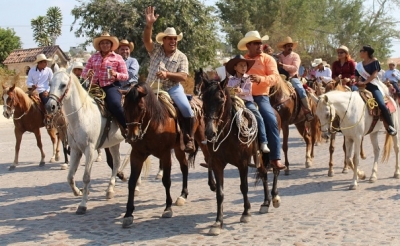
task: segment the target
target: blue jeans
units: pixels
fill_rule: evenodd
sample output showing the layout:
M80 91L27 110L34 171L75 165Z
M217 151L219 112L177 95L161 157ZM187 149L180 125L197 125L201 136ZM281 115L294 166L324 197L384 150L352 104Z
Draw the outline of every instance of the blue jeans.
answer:
M173 101L177 106L183 117L187 118L191 118L195 116L192 110L183 88L181 84L179 83L167 91Z
M272 107L268 96L253 96L254 100L257 104L259 108L259 111L264 121L266 133L268 141L268 145L270 149L269 158L271 160L276 160L280 159L280 152L281 146L280 137L279 133L277 120Z
M396 91L396 93L400 93L400 91L399 87L398 82L394 81L390 81L391 85L392 84Z
M40 93L39 92L39 96L44 106L45 104L46 106L47 101L48 103L49 97L47 96L48 97L44 96L44 92Z
M112 83L114 84L101 88L105 91L106 95L105 101L107 105L107 108L122 126L125 130L127 128L123 109L121 105L121 100L122 96L120 92L117 90L121 88L121 85L119 81Z
M393 127L394 125L389 110L386 106L384 102L384 99L382 94L379 90L378 87L370 83L369 82L366 86L366 89L371 92L378 105L385 120L388 125Z
M298 78L291 78L290 81L293 86L299 95L300 97L300 99L307 97L305 90L302 83L301 82Z
M350 87L352 91L358 91L358 87L357 86L353 84L354 85L348 86Z
M257 121L258 129L258 135L259 143L268 143L266 133L264 121L259 111L254 103L254 102L249 101L245 101L245 105L247 109L248 109L254 114Z

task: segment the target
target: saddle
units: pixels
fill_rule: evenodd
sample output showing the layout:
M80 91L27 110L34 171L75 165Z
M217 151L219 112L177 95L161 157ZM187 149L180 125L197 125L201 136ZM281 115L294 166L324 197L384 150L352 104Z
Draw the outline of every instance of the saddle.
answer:
M26 92L31 100L35 103L33 104L36 105L42 113L44 117L44 125L48 130L54 127L51 125L53 115L47 115L47 113L44 105L40 97L39 96L39 92L38 94L37 90L32 90Z

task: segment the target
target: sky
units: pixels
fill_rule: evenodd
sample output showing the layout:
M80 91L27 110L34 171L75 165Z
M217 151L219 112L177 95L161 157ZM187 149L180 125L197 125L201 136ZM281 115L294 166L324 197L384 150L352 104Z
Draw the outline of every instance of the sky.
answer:
M0 14L1 18L0 25L1 28L12 28L21 39L24 48L33 48L37 46L33 39L33 35L30 24L31 19L37 18L40 15L45 15L48 8L53 6L57 6L61 8L63 17L62 35L57 39L56 44L60 45L61 49L66 52L69 51L70 47L77 46L86 40L83 38L76 38L73 31L69 31L74 20L73 16L71 14L71 10L75 7L73 6L80 4L75 0L22 0L16 1L4 0L0 0ZM393 41L393 51L391 57L400 57L400 41ZM218 0L204 0L205 4L210 5L214 5ZM88 51L93 50L93 47L87 47ZM372 2L374 0L368 0L368 2Z

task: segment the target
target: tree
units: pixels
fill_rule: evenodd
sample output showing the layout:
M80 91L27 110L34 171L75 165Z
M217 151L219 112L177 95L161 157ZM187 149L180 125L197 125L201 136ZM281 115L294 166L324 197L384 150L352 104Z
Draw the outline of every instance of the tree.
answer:
M134 42L135 46L134 57L137 58L141 65L141 71L147 71L147 66L149 58L148 54L144 47L142 39L145 22L144 11L147 6L150 6L153 1L145 0L127 0L123 1L115 0L95 0L87 1L77 0L81 3L72 10L72 14L75 18L73 25L80 22L75 32L77 37L87 37L86 45L90 44L95 36L99 35L103 31L108 31L111 35L115 35L120 39L127 39ZM206 6L198 0L159 0L154 3L157 12L160 16L153 27L153 39L155 42L155 35L160 32L164 31L167 27L173 26L178 32L183 32L183 40L179 42L178 48L187 55L190 65L191 70L200 66L204 66L214 62L218 45L217 30L216 24L218 20L213 14L214 8Z
M61 34L62 18L61 9L58 7L49 7L46 16L39 16L35 19L31 19L31 26L33 30L33 36L36 43L40 46L46 46L55 45L56 40Z
M6 29L0 28L0 63L2 64L3 62L12 51L16 49L20 49L22 47L22 43L20 39L20 37L18 37L13 29Z

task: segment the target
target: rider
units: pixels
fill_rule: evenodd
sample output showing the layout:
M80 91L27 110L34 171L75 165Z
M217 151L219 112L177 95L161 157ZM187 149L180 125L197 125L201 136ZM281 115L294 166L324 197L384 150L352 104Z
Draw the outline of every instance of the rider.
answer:
M331 81L332 79L332 73L331 69L326 67L326 61L324 61L320 58L316 58L312 63L312 67L316 68L315 71L315 77L318 83L326 82L327 83Z
M298 73L301 62L299 55L293 51L297 46L298 42L293 42L290 37L286 37L280 42L279 42L277 46L282 52L278 57L278 67L286 71L289 75L289 79L293 86L296 90L299 96L304 108L306 109L306 117L307 121L311 121L314 117L308 100L306 92L298 76Z
M106 94L105 100L107 104L108 109L117 120L123 129L127 129L123 110L121 103L122 95L118 90L121 85L120 81L125 81L129 78L125 62L122 57L114 52L120 44L116 36L111 36L107 33L103 33L101 36L94 38L93 45L97 52L90 57L82 73L83 78L89 78L93 84L98 84L103 89ZM123 132L123 136L127 133Z
M384 81L389 83L392 84L396 91L397 95L400 95L400 91L398 83L400 80L400 71L396 69L397 64L393 61L389 61L388 63L389 67L389 70L386 71L383 77L383 79Z
M347 47L343 45L341 45L337 50L338 60L335 61L332 65L332 79L337 80L339 80L339 76L341 76L341 78L345 80L346 84L350 87L352 91L357 91L358 87L354 85L352 81L354 80L355 76L355 64L354 60L352 60Z
M396 136L397 132L395 128L391 117L390 112L386 106L384 100L384 96L383 92L379 88L382 83L376 79L379 71L381 70L379 61L373 56L374 50L371 46L365 44L360 51L360 58L364 60L356 65L356 69L355 76L359 86L365 86L366 89L371 92L379 107L382 113L384 119L388 126L386 130L392 136Z
M118 53L121 55L125 62L128 71L129 79L125 81L120 81L122 87L138 82L139 63L138 62L135 58L131 57L130 54L134 50L134 46L133 42L129 42L128 40L121 40L119 43Z
M46 104L49 98L48 97L49 92L50 88L49 83L53 76L53 74L52 70L48 67L47 66L47 62L52 60L46 58L45 54L38 54L34 63L36 63L37 64L35 68L31 68L29 71L27 81L26 81L28 89L31 92L35 90L39 93L39 96L44 106Z
M281 79L277 69L277 64L275 60L272 56L263 53L262 48L262 41L258 31L250 31L238 42L238 50L247 50L246 59L251 60L255 60L255 63L248 72L252 85L252 92L253 98L259 107L260 112L263 118L266 129L267 137L270 149L271 150L269 154L270 164L277 169L285 169L286 167L280 162L280 152L281 146L277 120L273 109L269 100L269 96L270 87L276 84Z
M186 96L183 88L180 83L186 80L189 73L188 68L189 64L186 55L177 49L177 45L183 36L181 32L178 36L174 27L167 27L164 32L158 33L156 37L156 43L154 43L151 36L154 22L155 22L159 16L154 14L154 7L150 6L145 10L146 24L144 31L144 36L143 40L146 48L150 56L150 61L149 72L146 83L160 82L160 88L168 92L168 93L184 117L185 127L181 127L186 130L186 134L184 134L185 148L185 152L190 152L194 151L193 133L195 121L193 112Z

